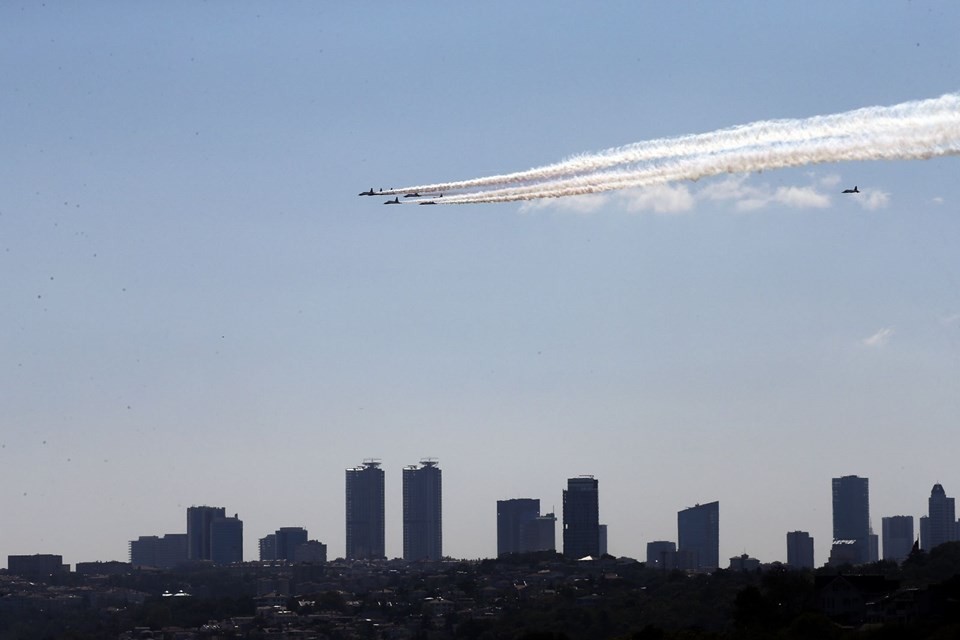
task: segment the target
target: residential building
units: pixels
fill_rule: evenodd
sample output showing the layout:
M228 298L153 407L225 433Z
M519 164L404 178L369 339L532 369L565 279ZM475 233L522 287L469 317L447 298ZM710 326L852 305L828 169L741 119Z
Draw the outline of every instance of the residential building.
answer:
M129 542L129 556L131 565L135 567L150 567L160 569L171 569L183 564L188 561L188 536L184 533L166 534L162 537L154 536L141 536L137 540Z
M438 560L442 558L442 475L436 459L428 458L421 460L420 465L411 465L403 468L403 558L408 561L431 560Z
M385 473L380 467L380 461L375 459L366 459L361 466L346 470L345 494L346 532L346 559L385 559Z

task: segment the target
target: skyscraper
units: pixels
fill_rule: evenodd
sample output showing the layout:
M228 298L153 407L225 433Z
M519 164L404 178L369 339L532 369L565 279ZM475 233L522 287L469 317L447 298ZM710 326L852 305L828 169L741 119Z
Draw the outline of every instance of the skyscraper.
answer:
M882 537L883 559L894 561L899 563L906 559L910 552L914 543L914 525L913 516L902 516L882 517Z
M678 557L684 566L678 568L700 572L711 572L719 568L719 501L709 503L678 511Z
M833 546L831 556L831 564L863 564L871 561L871 550L869 512L869 479L856 476L845 476L832 479L833 527Z
M787 565L795 569L812 569L814 566L814 539L805 531L787 532Z
M945 489L938 483L933 486L928 502L928 515L924 524L921 528L921 549L928 551L944 543L957 540L957 525L955 509L955 498L945 496Z
M563 555L572 558L580 558L588 556L598 557L600 553L599 506L598 482L593 476L587 475L567 479L567 489L563 491Z
M210 524L210 559L215 564L224 565L242 562L243 558L243 523L236 514L232 517L226 517L214 518Z
M385 558L385 475L378 460L366 459L361 466L346 470L346 559L376 559Z
M188 560L211 560L211 543L210 534L212 521L217 518L225 518L225 507L194 506L187 509Z
M412 465L403 468L403 556L406 561L429 560L439 560L442 556L442 476L436 459L429 458L421 460L420 466Z
M524 553L532 550L526 545L527 537L526 531L540 515L540 499L522 498L503 500L497 500L497 557L512 553Z

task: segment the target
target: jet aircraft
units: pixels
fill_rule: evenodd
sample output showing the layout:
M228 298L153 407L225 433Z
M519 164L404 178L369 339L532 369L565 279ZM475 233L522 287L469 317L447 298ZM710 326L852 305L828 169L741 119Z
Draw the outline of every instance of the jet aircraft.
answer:
M421 205L434 205L438 204L434 201L422 201L418 203Z
M846 189L841 192L845 194L854 193L860 193L858 186L854 185L856 186L852 189Z
M404 195L405 198L416 197L421 197L419 193L415 192L411 193L409 193Z
M369 191L361 192L357 195L362 196L371 196L376 195L373 188L371 187Z
M401 204L398 198L398 197L391 200L386 201L382 204Z

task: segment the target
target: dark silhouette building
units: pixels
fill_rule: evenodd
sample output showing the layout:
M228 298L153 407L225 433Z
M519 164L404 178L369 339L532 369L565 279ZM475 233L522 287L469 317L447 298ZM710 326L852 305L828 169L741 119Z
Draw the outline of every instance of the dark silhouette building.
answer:
M378 460L368 459L361 466L346 470L346 559L376 559L385 558L385 475Z
M869 479L856 476L845 476L832 479L833 529L833 541L830 564L834 565L845 564L864 564L871 561L871 536L869 516Z
M675 543L671 541L654 541L647 543L646 551L646 566L649 568L665 570L672 570L676 568L676 554L677 548Z
M308 542L308 534L307 530L301 527L282 527L274 533L275 541L275 555L273 559L292 561L294 560L295 551L298 546Z
M899 563L906 559L910 552L915 541L914 532L914 521L913 516L902 516L882 517L882 537L883 559L894 561Z
M678 569L699 572L711 572L719 568L719 501L708 503L678 511Z
M933 487L928 502L928 514L926 518L921 518L921 536L920 545L923 550L928 551L946 542L957 540L957 525L954 498L946 496L945 491L941 484L937 483Z
M161 537L155 536L141 536L137 540L129 542L129 553L130 563L135 567L151 567L159 569L171 569L187 562L188 558L188 535L183 533L167 534Z
M8 555L7 567L10 574L28 578L40 578L69 571L69 566L63 565L62 555L44 554L36 554L34 555Z
M806 531L795 531L786 533L787 549L787 565L795 569L810 569L814 568L814 540Z
M187 525L188 559L192 561L201 560L211 560L211 525L214 519L225 518L225 508L221 507L199 506L195 506L187 508Z
M403 558L408 561L431 560L439 560L442 556L442 477L437 460L431 458L422 460L419 466L411 465L403 469Z
M243 523L236 514L232 517L214 518L210 524L210 544L211 548L210 559L214 564L224 565L242 562L243 558Z
M599 557L600 549L599 504L598 482L593 476L586 475L574 478L568 478L567 489L563 491L563 555L572 558L580 558L588 556Z
M518 498L497 501L497 535L498 557L511 553L525 553L539 551L555 551L555 529L556 517L553 513L540 515L540 499Z

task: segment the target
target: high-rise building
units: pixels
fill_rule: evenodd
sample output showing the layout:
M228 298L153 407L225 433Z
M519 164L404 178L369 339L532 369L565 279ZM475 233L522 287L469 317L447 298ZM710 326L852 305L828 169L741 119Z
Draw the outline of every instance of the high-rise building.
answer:
M366 459L361 466L346 470L346 559L380 559L385 557L385 475L378 460Z
M812 569L814 566L814 540L806 531L795 531L786 533L787 547L787 565L795 569Z
M540 499L524 498L497 500L497 557L513 553L523 553L533 551L527 545L527 530L540 516Z
M8 574L31 578L38 578L61 573L70 573L69 565L63 565L62 555L44 554L37 554L33 555L8 555Z
M831 554L831 564L864 564L871 561L871 534L869 516L869 479L856 476L845 476L832 479L833 527L833 546Z
M676 568L676 554L677 548L675 543L671 541L654 541L647 543L646 558L646 566L649 568L665 570L672 570Z
M199 506L195 506L187 508L188 559L193 561L200 560L212 560L210 534L212 521L217 518L225 518L225 508L221 507Z
M682 563L681 569L699 572L711 572L719 568L719 501L709 503L678 511L678 562Z
M567 489L563 491L563 555L572 558L580 558L588 556L599 557L600 551L599 502L598 481L591 474L572 478L567 480Z
M882 517L882 536L883 560L889 560L899 563L906 559L910 552L914 543L914 523L913 516L902 516Z
M556 551L556 524L557 518L553 512L538 516L532 523L530 523L526 528L524 532L524 547L530 551Z
M934 548L946 542L957 540L957 525L955 509L955 498L945 496L945 489L938 483L933 486L928 502L928 514L926 520L921 520L921 548L928 552Z
M161 569L172 569L188 561L188 534L179 534L166 534L162 537L152 536L141 536L137 540L129 542L129 553L130 563L135 567L151 567Z
M403 468L403 558L408 561L429 560L439 560L442 556L442 475L436 459L429 458L420 461L420 466L412 465Z
M243 562L243 523L236 514L232 517L213 518L210 525L210 559L214 564L223 565Z
M274 533L275 543L275 555L274 559L292 561L294 560L294 551L299 545L307 543L308 539L308 534L307 530L301 527L282 527Z
M259 561L272 561L277 559L277 538L276 534L269 534L261 539L259 539Z
M327 562L327 545L316 540L309 540L301 544L297 545L293 551L292 562L299 564L303 563L312 564L323 564Z

